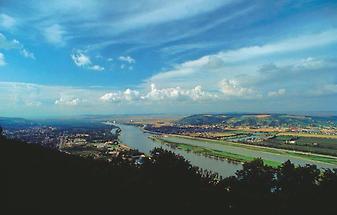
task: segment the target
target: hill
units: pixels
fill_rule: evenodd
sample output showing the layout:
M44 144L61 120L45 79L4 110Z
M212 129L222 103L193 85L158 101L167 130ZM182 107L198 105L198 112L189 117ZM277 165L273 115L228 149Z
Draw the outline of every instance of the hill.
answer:
M309 116L299 115L277 114L240 114L231 113L227 114L200 114L188 116L181 119L176 122L176 124L181 125L204 125L225 124L229 126L303 126L314 125L318 126L327 125L337 125L337 116Z
M296 213L315 214L337 214L334 197L337 193L337 171L326 170L321 171L314 166L296 167L288 161L277 169L266 166L259 159L243 165L243 169L238 171L235 176L223 179L194 167L181 157L161 149L153 150L151 159L147 159L143 165L139 166L119 157L109 162L98 160L81 158L38 146L5 139L0 133L0 169L1 173L0 182L0 213L5 214L26 214L32 212L36 214L113 214L117 212L129 213L134 212L160 213L164 212L204 213L245 214L249 213L258 214L292 214Z
M0 117L0 125L5 128L20 128L32 126L37 125L39 124L33 121L22 118L18 118L4 117Z

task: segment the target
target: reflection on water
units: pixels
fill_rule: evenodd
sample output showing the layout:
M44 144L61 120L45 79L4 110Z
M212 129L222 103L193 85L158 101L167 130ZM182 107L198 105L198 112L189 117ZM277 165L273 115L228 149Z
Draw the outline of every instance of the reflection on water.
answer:
M211 158L196 154L177 149L174 149L170 147L156 142L148 138L151 135L143 132L140 128L134 126L124 125L116 125L122 129L119 138L122 143L126 144L131 147L145 153L149 153L153 148L160 147L166 149L175 153L181 155L186 159L191 162L192 165L218 173L222 176L226 177L234 174L236 170L241 169L241 165L228 162L227 161L217 160Z

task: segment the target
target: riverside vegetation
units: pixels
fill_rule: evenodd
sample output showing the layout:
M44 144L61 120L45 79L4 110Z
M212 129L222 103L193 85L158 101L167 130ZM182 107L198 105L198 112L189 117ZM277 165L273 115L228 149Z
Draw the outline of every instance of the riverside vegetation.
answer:
M318 213L333 214L336 210L334 197L337 193L337 170L319 170L314 165L296 166L287 161L277 168L264 165L262 160L257 159L247 163L232 177L222 178L216 175L193 166L182 157L161 149L156 149L151 152L151 157L145 160L144 164L136 165L124 159L120 156L109 162L70 155L36 145L28 144L0 137L0 149L1 189L2 205L1 210L8 210L12 212L48 212L48 214L69 212L75 214L91 212L96 213L111 213L117 211L131 212L150 211L157 213L161 211L199 212L224 212L228 214L245 214L249 213L270 214Z

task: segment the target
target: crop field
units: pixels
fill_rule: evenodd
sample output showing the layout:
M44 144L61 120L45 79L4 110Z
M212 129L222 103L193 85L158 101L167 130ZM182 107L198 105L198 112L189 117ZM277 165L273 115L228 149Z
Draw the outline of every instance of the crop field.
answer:
M260 143L260 145L262 145L272 147L279 148L309 152L321 154L333 155L336 156L337 154L337 139L327 138L310 137L298 136L286 136L280 135L282 136L277 136L273 139L269 139ZM294 142L290 142L292 139Z
M283 132L276 135L281 136L293 136L304 137L321 138L331 139L335 139L336 142L337 140L337 135L331 135L319 134L315 134L299 133Z

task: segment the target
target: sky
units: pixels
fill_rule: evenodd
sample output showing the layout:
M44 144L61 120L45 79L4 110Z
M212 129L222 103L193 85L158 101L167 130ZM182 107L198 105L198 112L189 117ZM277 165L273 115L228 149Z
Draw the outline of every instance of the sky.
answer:
M276 1L262 0L255 1L235 0L100 0L50 0L46 1L34 0L0 0L0 116L35 117L61 116L91 114L132 114L155 113L181 114L215 112L274 112L337 111L337 1L303 0L299 1L281 0Z

